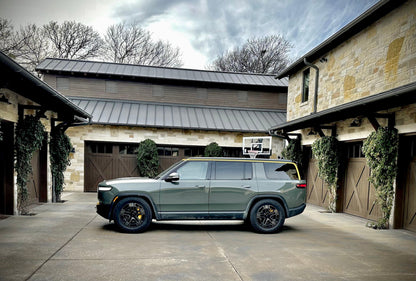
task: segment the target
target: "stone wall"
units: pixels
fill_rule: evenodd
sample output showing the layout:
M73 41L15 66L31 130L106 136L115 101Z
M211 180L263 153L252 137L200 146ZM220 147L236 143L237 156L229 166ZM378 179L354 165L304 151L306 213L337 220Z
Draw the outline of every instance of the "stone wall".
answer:
M69 128L66 133L70 137L72 144L75 149L75 153L71 153L71 164L65 173L65 191L84 191L84 167L85 141L117 142L122 143L138 143L148 138L154 140L157 144L187 146L205 146L212 142L216 142L223 147L242 147L243 137L254 136L258 135L262 136L267 134L238 133L234 132L206 131L171 129L146 128L138 127L117 126L95 125L86 125L88 126L75 127ZM273 138L272 145L273 154L270 158L276 158L281 155L284 143L280 138Z
M416 1L408 1L334 49L324 56L328 60L324 62L314 61L320 70L317 111L321 111L332 107L402 86L416 81ZM303 69L289 78L287 118L290 121L308 115L313 112L315 77L315 70L311 68L310 77L310 84L309 101L301 103L302 89L302 75Z

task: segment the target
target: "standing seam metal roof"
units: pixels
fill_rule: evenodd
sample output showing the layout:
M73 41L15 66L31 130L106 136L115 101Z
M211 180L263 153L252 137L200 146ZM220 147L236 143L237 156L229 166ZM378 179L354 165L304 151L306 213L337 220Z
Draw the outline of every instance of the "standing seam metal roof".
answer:
M171 80L178 80L187 81L236 85L264 86L271 87L287 87L288 83L288 78L276 79L274 75L270 75L247 73L241 73L223 72L200 70L162 67L123 64L104 62L85 61L49 58L47 58L36 67L36 71L45 72L62 72L77 73L99 75L109 75L113 76L137 78L147 78Z
M272 125L283 124L286 119L286 112L282 110L248 109L242 108L233 108L172 104L153 103L103 99L85 98L74 97L69 99L76 105L92 115L92 124L136 126L166 128L230 131L247 132L267 132Z

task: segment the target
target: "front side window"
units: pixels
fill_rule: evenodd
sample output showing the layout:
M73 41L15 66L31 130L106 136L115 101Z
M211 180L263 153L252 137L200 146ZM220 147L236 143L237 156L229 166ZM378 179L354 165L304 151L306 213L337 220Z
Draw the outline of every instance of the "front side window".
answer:
M180 175L179 176L180 180L190 180L188 179L195 180L203 180L207 178L208 162L201 162L197 161L199 162L186 162L183 166L179 167L176 172Z
M220 180L247 180L252 179L252 165L251 163L241 162L216 162L215 171L215 179Z
M308 67L303 73L303 83L302 98L302 102L304 102L308 101L309 95L309 88L310 74L310 70Z
M263 163L264 165L265 172L266 176L268 179L277 180L299 180L299 178L296 167L293 164L289 163Z

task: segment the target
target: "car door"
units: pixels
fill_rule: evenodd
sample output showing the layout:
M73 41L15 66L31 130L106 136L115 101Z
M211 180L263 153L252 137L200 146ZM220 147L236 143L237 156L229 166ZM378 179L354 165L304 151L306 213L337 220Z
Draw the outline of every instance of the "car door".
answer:
M183 165L180 166L172 171L178 173L180 179L170 182L163 181L161 184L160 195L160 210L164 218L168 218L165 216L177 216L177 218L195 218L202 217L208 214L208 206L209 184L208 176L210 168L210 163L207 161L185 161ZM169 217L172 219L175 217Z
M213 169L212 178L210 182L210 188L209 211L213 216L215 212L241 212L245 210L248 203L255 193L257 189L256 181L253 178L253 172L252 163L243 161L216 161L212 168Z

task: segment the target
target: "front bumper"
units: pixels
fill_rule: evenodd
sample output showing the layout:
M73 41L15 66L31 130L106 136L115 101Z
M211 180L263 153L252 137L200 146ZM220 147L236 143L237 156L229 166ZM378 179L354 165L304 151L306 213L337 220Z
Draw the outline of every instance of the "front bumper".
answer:
M96 206L96 212L101 216L107 219L110 219L110 213L111 205L104 204L98 203Z

